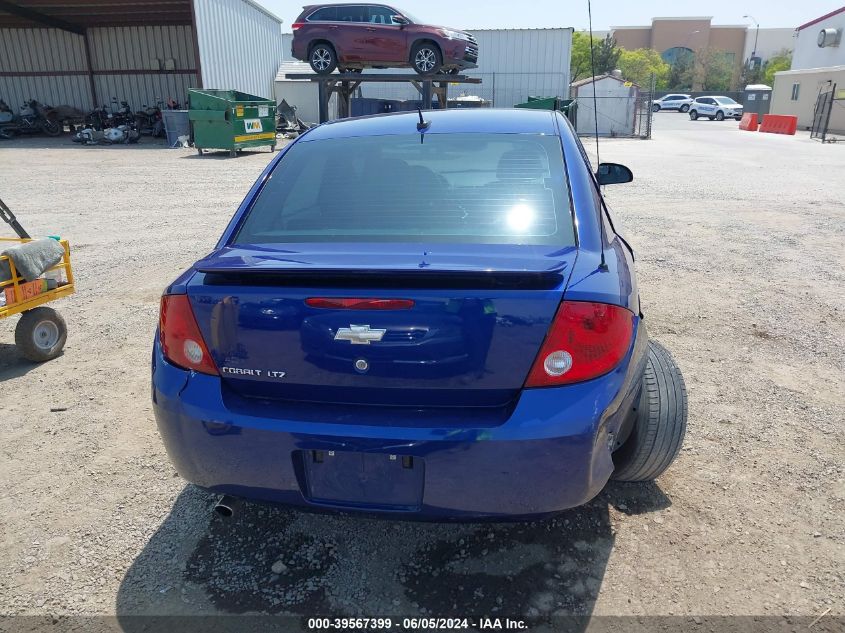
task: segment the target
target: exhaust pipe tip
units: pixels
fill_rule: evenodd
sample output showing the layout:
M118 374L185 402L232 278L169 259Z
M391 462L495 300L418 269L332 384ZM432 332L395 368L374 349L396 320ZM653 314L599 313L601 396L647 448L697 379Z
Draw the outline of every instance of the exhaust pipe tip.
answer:
M230 518L235 514L236 499L223 495L214 506L214 512L225 518Z

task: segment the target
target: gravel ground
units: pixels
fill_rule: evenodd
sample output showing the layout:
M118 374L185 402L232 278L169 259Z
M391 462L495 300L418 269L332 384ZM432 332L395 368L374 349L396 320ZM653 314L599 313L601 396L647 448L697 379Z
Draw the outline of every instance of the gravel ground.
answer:
M0 482L0 613L57 616L80 614L128 615L245 613L542 616L555 613L633 615L828 615L845 615L845 456L843 347L845 271L845 147L812 142L805 133L790 137L739 132L734 122L690 122L685 116L657 114L654 141L607 140L601 158L629 164L636 176L634 184L607 188L617 225L636 250L640 288L650 334L671 349L687 378L690 416L686 445L674 467L653 485L611 485L592 503L551 520L510 524L421 524L313 514L246 504L230 521L211 514L214 498L177 478L158 437L149 402L149 354L160 293L168 281L211 248L246 190L271 157L267 152L199 157L187 150L166 150L150 143L128 148L83 148L61 140L31 139L0 143L0 194L34 235L60 233L71 240L79 292L58 304L71 329L65 355L41 366L19 360L12 344L15 319L0 321Z

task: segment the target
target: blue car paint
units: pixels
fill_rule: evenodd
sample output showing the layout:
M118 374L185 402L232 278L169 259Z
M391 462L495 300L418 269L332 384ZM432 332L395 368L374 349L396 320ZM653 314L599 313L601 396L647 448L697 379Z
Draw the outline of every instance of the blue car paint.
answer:
M316 508L390 513L407 518L443 520L510 519L541 516L586 503L602 490L613 470L609 445L639 393L638 385L641 376L646 337L638 319L637 335L625 360L609 375L567 387L524 390L505 423L499 424L498 411L490 411L492 427L477 418L473 427L440 426L433 420L426 426L384 425L385 417L406 415L399 409L370 411L367 407L345 407L345 416L338 417L335 408L311 408L308 415L297 415L298 405L266 411L268 406L224 394L218 378L199 374L191 375L165 361L156 342L154 354L154 404L159 430L180 476L213 492L269 502ZM424 460L426 479L420 505L402 509L375 503L364 507L310 501L303 472L302 453L315 450L410 455ZM232 401L236 400L239 412L232 413Z
M643 321L637 316L629 353L610 374L570 386L523 390L511 384L479 384L474 403L472 394L452 408L402 407L398 398L379 399L377 389L351 403L316 403L270 400L280 394L252 392L247 385L178 369L162 357L157 336L153 352L153 402L159 429L173 462L184 479L211 490L254 499L320 508L395 513L407 518L440 519L515 518L547 514L584 503L601 491L613 470L610 447L639 396L647 339ZM558 113L496 110L476 113L427 112L432 125L427 134L480 131L560 134L578 239L577 250L540 247L503 248L461 244L461 252L448 252L441 243L430 251L447 251L443 256L428 257L433 268L446 270L477 269L475 258L484 257L487 271L554 271L561 276L557 284L543 292L557 294L557 299L535 302L527 294L516 313L525 332L546 331L563 290L567 300L598 301L622 306L640 315L631 253L611 229L602 241L595 188L572 130ZM417 499L413 479L394 495L404 503L336 503L313 495L306 464L312 451L332 450L415 457L422 478ZM180 276L166 292L190 294L195 312L217 303L203 284L207 272L254 266L275 270L291 263L323 271L349 266L341 248L298 243L285 248L228 246L266 177L284 157L284 150L268 167L249 192L218 243L216 251ZM390 115L333 123L313 129L295 142L339 136L406 132L412 115ZM385 269L418 267L428 251L422 246L373 245L373 260L382 252ZM428 291L436 302L473 295L471 291ZM301 296L345 296L344 290L301 288ZM356 288L355 296L405 296L399 290L367 292ZM288 317L300 318L301 302L288 303ZM200 314L196 315L207 341L212 335ZM602 242L605 250L607 270L599 269ZM272 290L258 288L266 294L258 299L272 301ZM260 327L250 327L252 335L260 338ZM338 498L343 498L343 483L338 483ZM443 392L442 374L436 392Z

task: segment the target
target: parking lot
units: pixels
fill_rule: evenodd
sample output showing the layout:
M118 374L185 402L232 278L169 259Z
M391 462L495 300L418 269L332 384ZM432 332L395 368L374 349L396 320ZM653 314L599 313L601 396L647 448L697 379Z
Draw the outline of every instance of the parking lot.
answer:
M0 448L0 614L116 614L128 629L134 614L294 613L299 614L548 616L553 614L674 615L845 615L845 528L841 519L845 492L845 272L845 145L822 145L800 131L796 137L740 132L735 121L713 122L668 112L655 115L653 140L602 140L601 159L631 166L636 181L607 190L617 227L637 251L638 277L649 334L672 350L684 373L689 395L689 431L679 461L654 485L612 484L589 505L542 522L501 524L430 524L319 515L247 504L229 521L212 514L213 496L187 485L175 474L158 436L149 401L149 356L162 288L180 272L211 248L246 191L272 156L266 151L196 157L193 150L167 150L149 141L133 147L88 148L63 139L30 138L0 144L0 194L31 234L60 234L72 242L79 292L58 305L71 330L64 356L41 366L21 361L13 346L14 318L0 322Z

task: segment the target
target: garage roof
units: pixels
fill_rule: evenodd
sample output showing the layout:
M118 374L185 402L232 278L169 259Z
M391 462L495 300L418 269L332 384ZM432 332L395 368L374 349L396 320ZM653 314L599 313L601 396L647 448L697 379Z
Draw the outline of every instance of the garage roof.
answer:
M0 0L0 28L38 28L50 27L79 32L88 27L113 26L132 26L182 24L192 24L191 0L10 0Z

